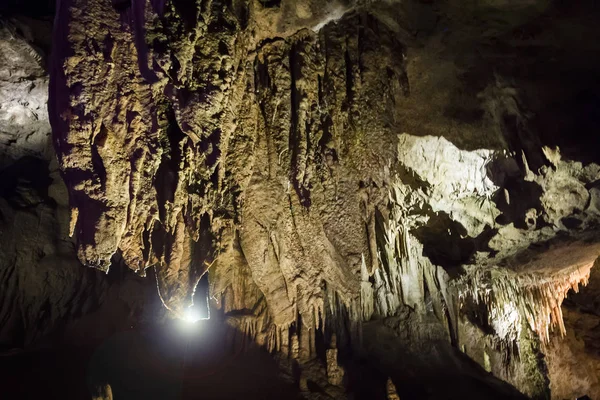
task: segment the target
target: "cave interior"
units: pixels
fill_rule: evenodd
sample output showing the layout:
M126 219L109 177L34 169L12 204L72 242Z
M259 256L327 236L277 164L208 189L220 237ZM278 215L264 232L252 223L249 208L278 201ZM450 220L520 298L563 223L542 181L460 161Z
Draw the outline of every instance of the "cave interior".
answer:
M591 0L2 0L0 7L0 399L130 400L213 399L600 399L600 2Z

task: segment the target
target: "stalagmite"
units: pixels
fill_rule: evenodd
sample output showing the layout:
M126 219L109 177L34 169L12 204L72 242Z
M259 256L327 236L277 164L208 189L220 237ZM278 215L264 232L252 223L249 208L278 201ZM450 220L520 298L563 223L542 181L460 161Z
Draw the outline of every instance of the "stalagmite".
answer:
M111 386L108 384L102 384L104 385L99 385L94 388L92 395L92 400L113 400L113 394Z
M362 314L361 316L363 321L369 321L374 313L374 292L373 287L369 279L370 277L364 259L364 255L361 255L361 306L360 306Z
M392 378L388 378L386 385L387 396L387 400L400 400L400 398L398 394L397 393L396 387L391 379Z
M338 353L336 336L334 333L331 338L329 349L326 350L326 366L327 376L329 383L335 386L341 386L343 383L344 375L345 373L343 368L338 363Z
M294 332L291 336L290 355L291 359L299 359L300 357L300 345L298 337L298 334Z

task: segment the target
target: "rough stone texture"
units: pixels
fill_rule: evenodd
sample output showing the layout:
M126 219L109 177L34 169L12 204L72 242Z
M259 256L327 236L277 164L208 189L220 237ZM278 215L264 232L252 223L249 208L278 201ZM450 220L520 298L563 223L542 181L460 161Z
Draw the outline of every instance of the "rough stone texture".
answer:
M65 340L80 344L89 343L102 338L141 317L155 318L142 312L151 308L152 284L116 269L110 276L82 267L76 256L74 238L69 237L69 210L67 189L60 175L49 137L51 130L47 114L48 78L43 59L51 26L46 19L28 19L24 17L16 17L7 20L0 18L0 128L9 140L0 142L0 349L14 351L49 345Z
M65 327L69 321L96 308L103 300L107 285L99 274L83 269L74 256L74 243L68 236L68 200L66 188L60 177L56 162L51 163L50 128L46 107L48 78L43 65L41 53L33 43L33 33L16 19L6 20L2 19L0 33L0 99L0 129L4 138L0 144L0 243L0 340L1 347L18 348L37 343Z
M150 267L164 305L179 317L190 303L199 278L210 269L212 303L245 337L303 366L298 381L308 394L317 385L338 396L317 358L328 358L320 348L336 334L340 353L364 347L393 373L399 394L410 391L410 361L424 371L429 359L439 372L466 354L484 369L534 398L597 394L595 360L582 362L594 323L562 305L569 291L585 283L600 252L596 228L600 215L597 143L588 138L598 122L598 52L593 41L581 41L597 32L596 11L585 2L569 5L532 0L520 5L492 0L466 6L464 2L326 1L154 1L62 0L57 11L49 106L55 148L68 194L68 206L56 171L26 176L18 166L38 162L28 158L2 171L1 213L7 227L2 229L0 333L9 343L24 328L28 342L52 330L50 321L92 311L109 291L135 296L145 290L140 281L111 289L100 272L81 268L76 260L105 272L116 259L143 276ZM49 157L44 146L45 75L29 42L16 38L2 25L0 50L10 62L0 75L0 128L7 139L0 150L11 161L27 154ZM517 394L474 367L461 365L463 376L479 378L484 386L519 399ZM43 171L47 164L23 170ZM416 343L423 353L409 351Z
M326 354L327 374L328 380L331 385L342 386L344 377L344 372L343 367L340 366L338 362L338 356L337 343L336 336L334 335L330 344L331 348L326 350Z
M592 271L589 284L577 294L571 293L563 306L567 335L563 338L557 336L553 337L547 351L548 374L553 395L557 398L578 398L586 395L590 398L598 398L600 394L600 354L598 346L598 329L600 325L600 309L598 299L598 289L600 285L600 274L596 264Z
M400 398L397 393L396 388L393 382L389 377L386 384L387 394L387 399L390 400L400 400Z
M49 170L47 161L26 156L0 172L0 214L2 218L0 225L0 288L0 347L21 348L45 343L50 344L64 333L75 343L88 343L102 337L134 320L133 315L152 308L148 290L153 294L152 285L134 276L123 275L116 269L110 277L98 271L82 268L76 257L73 240L68 236L68 209L66 189L55 166Z
M0 18L0 169L26 155L49 158L50 154L50 128L47 109L48 91L48 77L44 65L44 59L33 43L33 34L27 25L17 20L4 20Z
M96 393L93 394L92 400L113 400L113 396L111 386L107 384L103 385L96 388Z
M203 246L199 236L211 233L219 249L233 239L232 226L237 223L239 241L258 287L264 292L279 326L292 324L299 312L308 322L323 309L322 280L350 303L360 261L359 250L365 250L367 232L347 229L362 220L356 189L382 162L363 142L361 128L338 150L335 142L349 139L338 137L352 118L362 127L373 121L352 116L364 101L388 105L394 93L374 87L368 90L390 99L384 102L354 93L354 80L358 78L359 56L370 58L381 69L365 72L374 78L385 75L393 83L403 62L399 43L366 45L376 38L375 24L362 39L366 54L358 53L357 15L341 26L325 28L328 37L303 30L290 38L258 43L240 13L255 12L252 8L206 6L199 17L196 34L190 37L172 31L182 12L169 2L162 19L155 15L150 36L156 49L141 43L134 22L141 10L127 9L121 15L134 25L123 22L110 2L97 2L78 14L76 2L59 10L66 32L57 31L57 42L66 43L67 26L70 43L56 57L52 104L56 143L64 176L71 191L73 224L78 238L80 260L104 270L118 248L130 267L141 272L154 263L164 304L179 313L212 256L213 249ZM349 232L352 236L336 247L325 234L326 229ZM400 57L394 69L387 70L375 60L395 54ZM331 224L332 215L348 214L348 227ZM386 138L375 120L370 134ZM338 75L343 65L357 71L346 77ZM94 59L87 56L89 42L97 43ZM363 171L350 179L345 169ZM351 34L353 50L343 51ZM99 14L113 16L101 21L94 17ZM372 17L363 16L365 24L375 23ZM116 92L122 93L118 99L109 98ZM331 202L335 197L348 204ZM137 61L131 55L142 51ZM339 162L339 158L348 159L348 165ZM152 61L152 72L144 65Z
M558 399L573 398L579 398L586 395L593 399L600 395L600 383L599 379L600 367L600 362L597 351L592 350L593 342L589 337L596 331L600 321L597 316L592 316L576 313L570 310L565 310L565 322L567 326L567 333L565 337L554 337L546 354L550 387L553 397Z
M58 323L61 317L87 312L94 304L103 288L97 274L90 271L81 272L80 264L73 257L72 244L69 240L65 217L59 214L65 212L66 203L61 206L51 196L51 191L60 191L62 182L58 181L54 187L49 187L52 181L47 171L47 162L27 157L2 171L2 197L0 201L2 220L1 280L3 287L1 294L2 341L10 345L24 333L24 345L55 329L52 324ZM65 288L74 288L73 292L65 297Z

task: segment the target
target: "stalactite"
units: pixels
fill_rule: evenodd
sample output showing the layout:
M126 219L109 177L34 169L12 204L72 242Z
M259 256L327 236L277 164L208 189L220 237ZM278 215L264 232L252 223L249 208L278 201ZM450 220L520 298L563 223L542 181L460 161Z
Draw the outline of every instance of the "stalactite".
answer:
M434 313L447 329L453 344L459 345L459 319L459 301L485 305L492 333L486 330L486 343L509 356L517 349L521 326L528 326L546 343L553 329L565 334L561 305L567 292L587 283L589 264L572 269L569 261L542 272L517 265L490 267L512 254L558 235L597 228L599 167L594 163L561 160L559 149L531 149L531 134L517 89L468 73L459 82L477 76L477 109L455 110L456 103L428 110L438 99L460 100L465 90L450 79L435 90L451 90L424 102L417 97L435 82L435 66L423 64L428 52L417 48L409 65L403 42L411 36L400 32L404 16L376 13L375 1L303 2L268 1L278 7L263 8L264 1L192 1L183 9L179 1L162 1L62 0L57 15L50 108L53 120L55 149L70 196L70 235L76 237L80 262L105 272L115 257L141 275L153 267L161 300L177 317L191 299L198 279L210 267L216 274L210 296L243 347L253 343L302 362L314 361L321 340L338 337L340 351L361 344L363 323L420 322ZM78 282L76 314L88 312L94 298L94 282ZM24 329L29 330L45 314L21 304ZM8 255L7 269L0 276L8 281L32 261L14 264ZM18 313L19 299L11 294L1 309L3 316ZM7 72L31 91L42 82ZM489 135L496 129L506 129L513 119L517 122L511 137ZM25 63L40 65L40 57L26 44ZM455 287L450 277L475 269ZM10 126L19 116L2 106ZM338 346L331 346L326 356L330 362ZM46 247L30 253L52 256ZM15 136L29 136L22 127ZM357 9L343 17L352 3ZM515 154L503 150L507 141ZM418 114L425 109L425 125ZM20 286L9 283L10 293ZM483 352L489 365L489 348Z
M508 341L517 341L521 318L527 322L532 331L536 332L543 343L548 343L550 338L550 332L556 328L563 337L566 333L562 313L561 306L569 290L578 291L579 285L587 285L591 268L595 264L592 262L586 265L565 268L550 274L525 272L519 273L505 269L477 270L462 279L459 290L459 296L461 304L471 301L477 304L485 304L488 310L489 320L490 325L495 326L498 333Z
M410 188L398 181L392 185L389 194L389 201L391 208L388 220L384 223L382 235L384 236L378 252L379 265L370 278L365 265L361 270L361 305L364 318L373 314L379 317L394 316L401 304L407 306L419 312L425 312L425 286L426 284L432 299L435 314L441 319L445 319L444 306L451 296L446 289L445 281L447 276L442 275L442 283L440 283L439 267L432 264L427 258L423 257L423 245L408 231L427 219L409 214L411 205L418 203L420 199L412 194ZM372 285L369 279L374 280Z

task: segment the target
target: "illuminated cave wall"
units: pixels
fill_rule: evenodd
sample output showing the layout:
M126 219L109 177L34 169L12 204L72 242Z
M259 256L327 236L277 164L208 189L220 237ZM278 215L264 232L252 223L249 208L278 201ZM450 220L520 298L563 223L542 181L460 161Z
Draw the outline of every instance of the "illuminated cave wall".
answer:
M196 4L179 1L62 0L57 9L50 74L49 107L53 144L69 198L63 198L61 238L75 242L80 263L106 272L116 258L143 277L151 267L163 304L176 316L182 316L200 277L209 270L211 303L233 325L270 350L305 362L318 356L319 339L329 346L334 333L339 347L369 352L368 334L379 320L407 346L446 340L494 374L533 398L552 393L594 396L600 389L591 379L575 388L552 386L557 356L566 349L556 342L570 330L563 320L562 304L568 291L586 283L600 250L595 229L600 213L597 183L600 173L593 138L598 109L594 67L600 60L594 44L577 40L582 35L591 37L595 28L589 9L538 1L519 7L489 1L472 8L452 1L445 3L374 1L201 1ZM18 151L38 155L52 153L36 142L25 145L17 134ZM43 71L30 75L44 81Z
M47 108L48 92L48 72L47 67L51 45L52 17L49 9L26 7L27 15L10 13L11 1L0 4L0 353L51 345L62 340L74 344L87 344L96 340L101 340L115 330L130 326L133 321L160 319L162 315L158 302L152 300L156 296L155 283L137 277L122 267L118 257L113 258L113 269L109 275L83 266L76 256L76 239L69 236L69 201L67 188L62 180L50 136L51 130Z

